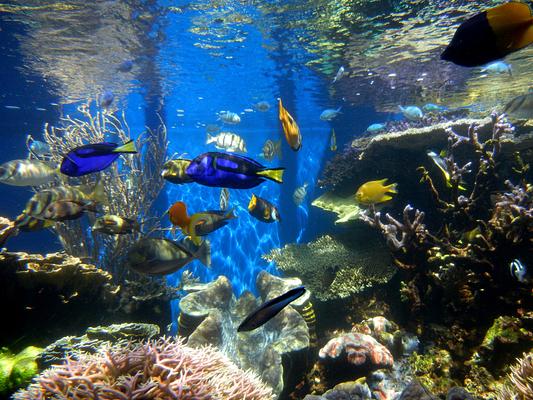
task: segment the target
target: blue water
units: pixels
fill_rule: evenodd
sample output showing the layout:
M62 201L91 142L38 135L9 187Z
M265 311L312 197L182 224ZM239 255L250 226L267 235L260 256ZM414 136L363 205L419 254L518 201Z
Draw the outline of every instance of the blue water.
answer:
M343 98L331 91L331 78L304 65L310 56L305 50L286 46L284 29L272 27L270 37L265 36L260 24L224 24L220 26L211 21L209 35L195 30L200 19L209 17L209 13L185 8L183 12L153 13L156 17L148 24L139 14L132 13L131 18L142 26L146 36L140 41L144 48L125 49L128 55L105 58L106 65L102 65L101 80L85 86L86 91L76 89L70 96L66 87L31 70L24 62L32 56L24 53L17 39L27 34L28 26L12 21L0 33L6 58L1 72L3 96L0 100L0 113L3 143L2 162L27 156L23 141L29 132L38 139L45 121L52 125L58 124L60 115L75 115L77 106L88 98L96 99L105 91L114 92L116 106L124 111L133 136L140 134L147 126L155 130L161 117L167 128L169 144L167 157L184 153L191 158L215 148L206 144L205 124L215 123L242 136L246 140L249 156L269 166L286 168L283 185L267 182L251 190L230 190L230 204L238 218L208 237L212 247L212 268L207 269L196 261L187 267L205 283L223 274L231 278L236 295L247 289L255 293L255 278L262 268L277 274L276 268L262 259L261 255L288 243L312 241L319 233L333 229L333 216L310 207L310 202L322 193L316 184L324 163L333 156L329 146L331 127L335 128L339 152L356 133L361 132L379 116L371 107L355 109L344 103ZM220 189L204 187L196 184L174 185L167 183L151 214L160 216L175 201L184 201L192 212L218 208ZM9 249L31 252L48 252L60 250L60 243L51 232L43 231L17 236L9 242ZM299 152L293 152L285 142L278 117L277 97L282 97L285 106L298 122L303 136L303 146ZM252 192L278 205L282 219L281 223L265 224L248 215L247 207ZM1 190L5 200L0 203L0 214L15 219L32 193L29 189L3 185ZM281 160L275 159L269 163L259 157L264 141L283 139ZM216 114L223 109L238 112L243 121L238 125L222 125ZM343 104L342 112L334 122L322 122L318 117L325 108L335 108ZM309 182L307 197L302 205L296 206L292 200L293 190ZM234 5L231 12L241 12L253 20L260 17L259 11L245 5ZM259 101L268 101L272 108L267 112L245 112ZM120 73L115 70L123 61L133 59L132 73ZM181 275L181 271L168 277L168 283L177 284ZM182 4L161 2L155 10ZM20 110L8 109L5 105L20 106ZM161 225L169 227L169 222L164 218ZM47 111L35 111L38 106Z

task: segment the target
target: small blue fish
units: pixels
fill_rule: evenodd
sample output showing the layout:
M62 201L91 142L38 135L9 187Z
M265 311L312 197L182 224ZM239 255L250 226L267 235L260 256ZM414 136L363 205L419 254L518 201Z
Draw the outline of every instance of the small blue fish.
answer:
M519 282L524 283L527 281L526 274L527 276L527 270L526 266L522 264L520 260L516 259L515 259L510 263L509 267L511 276L515 277Z
M440 106L432 103L428 103L423 106L423 110L426 112L440 112L445 111L445 107Z
M299 286L275 298L265 302L257 309L247 316L239 326L237 330L239 332L244 332L253 330L261 326L273 318L289 304L304 294L306 290L304 286Z
M330 121L334 119L340 112L342 106L337 109L327 109L322 112L320 116L320 119L324 121Z
M100 97L100 101L101 107L106 108L107 108L112 104L114 100L114 96L112 92L110 91L105 91Z
M131 60L124 60L117 68L117 70L120 72L126 73L131 71L133 67L133 61Z
M371 124L367 129L368 132L372 133L376 133L385 129L386 125L387 124L379 123L373 123L375 124Z
M414 121L420 120L423 116L423 112L422 111L419 107L415 106L409 106L405 107L399 106L400 110L407 119Z
M71 150L64 157L61 164L60 172L68 176L77 177L104 170L108 167L119 157L121 153L137 153L134 141L131 140L121 146L115 143L106 142L81 146Z
M33 139L32 135L28 135L26 141L27 147L30 152L37 157L50 156L51 154L50 146L46 143L38 140Z
M512 76L512 72L511 65L503 61L498 61L489 64L484 67L481 71L483 73L499 74L503 73L507 73Z

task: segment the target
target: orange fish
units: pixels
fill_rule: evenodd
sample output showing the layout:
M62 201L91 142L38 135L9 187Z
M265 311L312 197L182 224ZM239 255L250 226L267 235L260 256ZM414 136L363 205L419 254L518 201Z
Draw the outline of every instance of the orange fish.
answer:
M302 143L302 139L301 135L300 130L296 122L293 118L283 106L281 98L279 98L279 118L282 124L282 127L287 141L290 146L294 151L298 151L301 147Z
M183 234L190 236L194 244L199 245L201 242L201 236L205 236L221 228L227 224L228 220L236 218L232 210L227 211L219 210L210 210L196 213L189 217L187 214L187 208L184 202L178 201L168 209L169 218L174 227L177 226L182 230Z

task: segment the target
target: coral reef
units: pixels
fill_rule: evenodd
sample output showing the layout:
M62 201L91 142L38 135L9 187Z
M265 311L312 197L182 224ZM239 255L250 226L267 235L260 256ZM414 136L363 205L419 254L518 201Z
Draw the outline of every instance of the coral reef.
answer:
M54 364L58 364L66 357L77 357L77 354L83 353L96 354L102 349L119 342L139 342L157 337L160 333L159 327L153 324L137 323L125 323L121 324L115 324L108 326L100 326L87 328L84 335L80 336L66 336L50 344L44 348L37 361L41 370L50 367Z
M67 358L63 364L55 366L45 371L25 390L17 392L14 396L14 400L41 399L55 397L78 399L88 398L109 399L187 399L207 400L212 399L231 400L246 399L264 400L273 398L271 389L264 385L254 373L241 370L218 350L210 346L195 348L184 345L182 341L167 338L140 343L116 344L95 354L78 353L77 359Z
M188 336L187 344L194 347L210 344L215 345L242 368L255 370L272 389L276 396L282 392L284 385L284 376L288 381L298 378L298 368L296 360L306 355L310 339L307 324L303 317L290 306L285 308L274 318L258 329L245 333L237 333L236 329L240 322L259 305L259 301L249 292L243 293L239 299L235 298L231 284L226 277L221 276L215 281L202 286L196 285L195 290L180 300L179 332L180 336ZM257 285L262 301L272 298L284 286L298 286L302 283L293 279L290 283L280 284L280 279L263 271L257 278ZM290 372L284 369L283 361L292 360Z
M6 396L16 390L29 384L31 380L38 372L38 368L36 359L43 350L34 346L30 346L15 355L4 349L0 353L0 396Z
M330 192L326 192L312 202L311 205L324 210L333 212L338 215L335 224L344 223L350 221L359 219L363 210L357 205L353 196L345 197L340 197Z
M369 240L356 250L348 247L344 244L328 235L325 235L310 243L304 244L289 244L280 249L275 249L262 257L270 262L274 261L278 269L291 276L298 276L318 300L324 301L348 297L376 284L387 282L392 277L394 270L391 264L390 256L381 243Z
M2 252L0 256L0 278L5 282L9 282L0 293L0 301L10 305L4 314L4 323L11 329L4 329L0 334L0 344L8 345L22 337L24 343L42 345L67 334L78 334L89 325L128 320L142 320L154 322L162 326L168 324L169 305L168 300L181 296L181 287L170 288L161 281L144 279L139 281L127 282L120 286L115 285L111 274L66 253L54 253L46 255Z
M394 361L392 355L386 347L382 345L371 336L359 333L349 333L330 340L319 352L319 357L324 360L330 359L339 360L344 360L356 366L366 366L375 369L392 367Z
M447 392L449 388L458 385L450 376L450 371L453 365L452 357L446 350L434 348L431 348L423 354L419 354L415 352L408 358L408 363L413 373L422 384L428 388L432 393L443 394Z

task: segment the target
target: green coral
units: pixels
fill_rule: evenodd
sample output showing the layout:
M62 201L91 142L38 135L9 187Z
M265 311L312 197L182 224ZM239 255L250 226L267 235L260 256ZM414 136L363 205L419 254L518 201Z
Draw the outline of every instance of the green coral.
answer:
M0 354L0 395L4 395L12 393L15 389L26 386L38 372L38 366L36 360L42 349L33 346L29 346L16 355L13 354L8 350L4 348Z
M504 344L516 344L524 340L531 341L533 334L523 327L520 319L516 317L504 316L500 316L494 320L493 324L486 333L485 337L481 346L482 347L489 350L494 350L494 347L497 342Z
M379 241L369 239L363 247L359 246L355 251L327 234L312 242L305 244L289 244L280 249L275 249L262 257L270 262L274 261L279 269L288 275L299 277L307 288L320 300L325 301L335 299L346 298L376 284L385 283L391 278L395 271L388 249Z
M446 350L434 348L431 348L426 354L419 354L415 352L409 357L408 362L411 369L418 379L430 392L440 394L446 394L449 388L458 385L450 377L450 369L452 366L452 359L450 354Z

